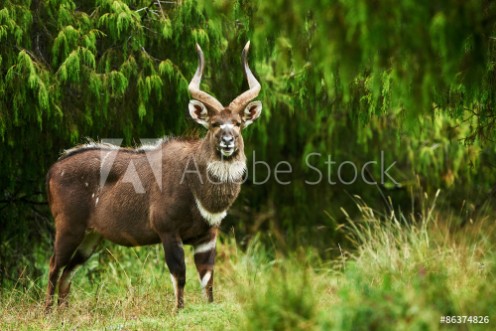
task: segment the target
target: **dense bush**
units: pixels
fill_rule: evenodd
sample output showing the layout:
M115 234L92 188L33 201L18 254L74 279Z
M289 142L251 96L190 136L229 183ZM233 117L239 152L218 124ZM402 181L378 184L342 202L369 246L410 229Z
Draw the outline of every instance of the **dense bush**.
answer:
M263 117L245 133L250 176L223 229L234 227L241 240L258 231L269 231L281 249L307 243L321 248L322 255L338 255L335 249L328 250L330 243L344 239L336 229L343 220L340 208L351 205L353 194L360 194L371 205L388 213L396 209L412 211L425 192L445 191L445 208L462 210L461 223L471 220L491 199L490 191L495 182L494 99L496 4L489 1L358 1L331 2L315 0L302 2L270 1L169 1L21 1L5 0L0 9L0 171L1 282L16 282L21 274L39 272L39 268L24 268L47 260L52 224L45 202L44 175L61 151L83 141L87 136L94 139L123 137L126 145L135 145L139 139L181 134L202 135L186 114L188 98L187 85L196 67L195 42L201 44L208 60L203 87L226 103L246 88L239 60L240 51L246 40L251 39L250 64L262 84ZM385 167L396 162L385 181L378 185L369 185L360 179L352 185L332 185L326 182L327 154L339 163L350 161L362 166L369 161L380 161L383 151ZM273 170L278 161L289 161L294 171L283 179L290 185L277 184L273 176L265 185L255 185L252 157L268 162ZM323 172L324 183L309 186L304 182L316 180L317 173L304 162L310 153L323 154L310 160ZM369 182L382 177L378 165L365 172ZM348 167L342 178L354 178ZM265 177L261 167L257 176Z

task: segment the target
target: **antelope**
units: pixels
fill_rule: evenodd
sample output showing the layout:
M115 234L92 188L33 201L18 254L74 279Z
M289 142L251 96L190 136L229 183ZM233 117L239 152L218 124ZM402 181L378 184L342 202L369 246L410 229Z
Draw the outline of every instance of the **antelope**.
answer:
M249 41L242 51L242 65L250 88L241 94L225 107L214 97L199 89L204 67L204 56L200 46L196 45L198 56L198 67L188 87L192 99L188 106L190 117L209 130L202 139L189 140L180 138L163 139L156 145L137 148L125 148L103 143L91 143L66 150L49 170L46 179L49 206L55 222L54 252L50 259L49 274L45 306L48 312L53 305L55 290L58 284L58 305L67 306L72 276L76 268L86 262L103 239L128 247L162 243L165 253L165 260L169 270L175 295L175 305L177 309L184 307L185 268L183 244L192 245L194 249L194 260L202 288L209 303L213 301L213 281L218 229L228 210L237 198L246 170L246 159L241 131L261 115L262 106L261 101L251 101L259 95L261 86L251 71L247 62Z

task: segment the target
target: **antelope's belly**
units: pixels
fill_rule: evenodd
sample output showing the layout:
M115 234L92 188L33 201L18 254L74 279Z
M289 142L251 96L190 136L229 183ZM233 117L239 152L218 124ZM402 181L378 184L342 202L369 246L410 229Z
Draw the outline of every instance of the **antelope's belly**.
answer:
M138 246L159 243L160 239L158 235L149 222L148 210L146 201L140 201L140 199L135 199L132 201L126 201L125 199L111 198L103 196L99 200L95 200L95 207L90 220L90 227L99 233L105 238L117 244L128 246Z

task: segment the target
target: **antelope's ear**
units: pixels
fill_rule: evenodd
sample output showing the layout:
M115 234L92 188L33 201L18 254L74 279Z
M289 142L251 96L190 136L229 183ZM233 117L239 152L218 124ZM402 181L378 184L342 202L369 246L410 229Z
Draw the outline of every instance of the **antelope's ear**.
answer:
M241 115L243 122L243 127L247 127L249 125L260 116L262 108L262 104L261 101L253 101L248 104L244 110Z
M191 117L198 123L202 125L206 128L208 129L209 128L209 124L208 122L210 117L209 116L208 111L206 107L202 102L195 100L190 100L188 107L189 107L189 112Z

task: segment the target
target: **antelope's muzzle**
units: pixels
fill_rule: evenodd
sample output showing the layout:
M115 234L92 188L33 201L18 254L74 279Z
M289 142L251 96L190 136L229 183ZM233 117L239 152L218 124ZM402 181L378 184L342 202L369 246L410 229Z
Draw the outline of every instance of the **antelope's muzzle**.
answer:
M229 133L227 133L222 135L218 145L218 149L222 155L226 157L230 157L236 150L235 141L235 139L233 135Z

